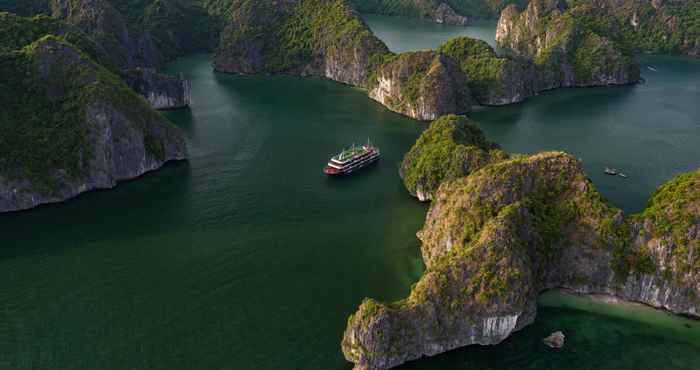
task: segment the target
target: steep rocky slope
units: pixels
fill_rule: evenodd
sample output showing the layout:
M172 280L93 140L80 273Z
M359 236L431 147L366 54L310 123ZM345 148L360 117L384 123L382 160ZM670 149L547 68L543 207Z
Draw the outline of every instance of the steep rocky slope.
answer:
M95 62L73 45L56 36L46 36L24 47L14 48L7 44L0 48L0 103L4 108L0 115L0 212L27 209L40 204L62 201L89 190L114 187L118 181L134 178L160 167L167 161L184 159L187 153L182 132L149 107L146 102L131 91L117 76Z
M517 56L533 61L538 75L536 90L546 90L560 87L629 84L637 82L640 77L639 68L633 56L621 41L621 37L613 28L602 32L579 15L584 11L583 7L570 7L562 0L532 0L523 12L519 12L515 5L508 6L502 13L498 24L496 39L500 46L508 49Z
M641 302L677 313L700 317L700 171L680 176L662 187L653 197L645 213L625 218L621 211L607 205L586 177L578 161L565 153L549 152L528 156L515 156L510 159L487 165L465 177L443 181L434 197L423 228L418 234L426 270L407 299L385 304L367 298L349 319L341 347L346 358L356 364L355 369L386 369L423 356L429 356L470 344L496 344L533 321L536 314L536 296L543 290L562 286L583 293L609 293L624 299Z
M158 73L151 69L146 69L136 68L124 72L124 79L128 86L132 88L138 94L146 98L154 109L173 109L186 107L190 105L191 101L191 86L190 81L183 76L174 76Z
M161 66L161 61L152 39L149 33L135 35L131 34L121 13L113 7L110 1L106 0L52 0L51 3L53 16L79 28L89 35L108 52L113 65L121 69L127 69L139 67L146 68L156 68Z
M540 75L532 62L525 59L518 59L506 56L498 56L490 45L483 41L464 37L456 37L439 46L438 52L450 57L458 63L467 77L467 83L476 101L482 105L502 105L515 103L537 94L540 90Z
M215 69L223 72L248 74L257 73L280 73L321 76L337 81L357 86L367 86L369 76L379 63L390 54L385 45L375 37L350 6L343 0L310 0L258 1L234 0L229 20L221 36L220 44L214 60Z
M466 84L466 78L458 65L450 58L432 51L402 53L380 67L376 73L376 81L372 81L369 91L369 96L392 110L420 120L433 120L443 115L451 113L465 113L471 110L472 101L470 92Z
M433 199L438 187L442 182L466 176L486 165L507 159L508 155L500 149L498 145L487 140L481 131L470 120L463 116L447 115L433 122L430 126L419 138L409 152L405 155L400 168L400 175L409 193L423 201Z
M620 36L620 40L637 52L648 52L666 54L681 54L693 57L700 57L700 1L696 0L573 0L569 2L580 9L577 16L600 32L607 33L613 31Z
M131 77L139 73L144 77L140 79L126 78L127 82L138 82L132 88L145 98L157 109L182 107L184 102L189 102L189 91L181 87L188 84L179 76L170 76L157 72L163 66L163 57L154 40L149 29L138 27L134 24L130 27L121 13L108 0L51 0L52 15L76 27L92 38L105 52L111 64ZM153 83L147 84L141 82L146 80ZM169 106L170 101L175 104Z

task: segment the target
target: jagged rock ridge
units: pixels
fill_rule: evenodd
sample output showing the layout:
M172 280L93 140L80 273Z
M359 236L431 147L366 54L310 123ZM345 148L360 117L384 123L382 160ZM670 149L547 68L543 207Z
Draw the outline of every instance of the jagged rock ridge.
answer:
M550 152L527 156L517 156L488 165L464 177L444 181L435 195L422 230L418 233L426 271L405 300L385 304L367 298L349 320L342 344L346 358L355 363L355 369L386 369L423 356L430 356L469 344L496 344L533 321L536 314L536 298L540 291L552 288L566 288L583 293L608 293L627 300L640 302L690 316L700 315L700 170L674 179L657 191L645 212L625 218L622 212L606 204L587 178L578 161L565 153Z
M125 71L127 83L136 83L130 86L146 99L155 109L168 109L182 107L188 104L190 97L186 95L189 91L182 87L190 85L182 76L172 76L158 72L163 64L162 56L155 44L149 31L136 32L129 28L121 13L108 0L51 0L52 15L82 30L93 39L112 66L121 71ZM140 78L133 77L141 74Z
M0 75L11 91L4 91L0 96L0 101L7 107L0 121L3 133L0 137L0 212L14 211L31 208L40 204L64 201L89 190L114 187L118 181L134 178L162 166L165 162L184 159L186 155L185 141L182 132L153 110L115 75L63 40L54 36L46 36L19 50L0 53ZM32 114L27 114L25 107L30 107Z

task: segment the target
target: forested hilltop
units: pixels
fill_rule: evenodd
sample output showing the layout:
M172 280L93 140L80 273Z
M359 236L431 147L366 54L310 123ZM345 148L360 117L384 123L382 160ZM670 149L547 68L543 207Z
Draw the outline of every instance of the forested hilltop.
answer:
M43 203L63 201L88 190L114 187L118 181L137 177L146 172L161 167L166 161L184 159L186 155L185 141L182 132L149 106L147 102L126 85L102 47L76 27L57 19L42 15L27 18L0 11L0 103L4 107L0 113L0 212L27 209Z
M572 8L587 8L586 21L597 27L609 30L613 29L620 34L629 48L638 52L647 52L669 54L683 54L695 57L700 57L700 0L567 0L561 2ZM474 19L481 18L498 19L502 10L509 6L514 6L518 11L523 10L529 5L529 0L351 0L361 12L423 18L442 23L464 24ZM454 14L446 17L450 11Z
M349 318L341 347L346 358L355 364L355 370L386 369L426 356L431 356L463 346L497 344L534 321L537 313L536 297L545 289L562 288L584 294L602 293L695 317L700 317L700 170L680 175L660 187L653 195L643 213L627 216L606 202L588 179L577 159L563 152L545 152L532 155L507 154L486 139L479 129L466 118L452 115L437 119L421 136L402 163L401 172L407 189L413 194L432 201L425 223L417 234L426 270L405 299L382 303L368 297Z

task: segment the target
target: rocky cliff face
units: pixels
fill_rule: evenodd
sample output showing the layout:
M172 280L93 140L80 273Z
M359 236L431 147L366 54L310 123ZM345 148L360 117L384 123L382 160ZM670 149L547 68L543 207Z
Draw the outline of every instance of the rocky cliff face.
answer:
M53 16L79 28L95 39L96 43L102 46L109 54L112 64L121 69L127 69L140 67L147 68L157 68L161 63L155 47L149 34L131 35L121 13L116 10L108 0L52 0L52 12Z
M698 316L700 305L700 234L700 170L672 180L657 192L644 213L625 218L621 211L608 206L590 183L577 160L564 153L550 152L529 156L517 156L485 166L467 176L442 182L434 197L423 228L418 234L426 270L407 298L398 302L381 303L367 298L349 321L341 346L346 358L356 364L355 369L384 369L424 356L429 356L470 344L496 344L534 320L536 313L536 296L543 290L562 286L583 293L608 293L624 299L641 302L682 314Z
M368 83L368 77L389 53L385 45L375 37L350 6L344 0L294 0L253 2L234 0L229 21L222 34L220 44L214 60L215 69L222 72L247 74L260 73L279 73L321 76L343 83L365 87Z
M700 57L700 25L697 21L700 10L700 2L693 0L595 0L586 2L576 2L582 10L580 15L583 19L592 20L600 30L615 30L628 47L639 52L647 52L665 54L682 54L693 57Z
M561 87L615 85L636 83L639 79L639 68L632 55L626 51L618 33L613 28L603 32L580 15L585 11L584 7L568 8L565 2L557 0L533 0L521 14L514 4L504 9L498 24L496 39L500 46L509 50L517 57L529 60L534 63L536 75L536 92Z
M449 4L445 3L441 3L437 8L434 13L433 20L437 23L455 25L465 26L470 23L469 19L465 16L458 14Z
M161 54L155 44L149 31L134 32L128 25L121 13L107 0L52 0L53 16L66 22L78 28L91 37L100 49L100 54L105 55L110 65L125 72L127 83L152 104L155 109L169 109L187 106L189 102L188 90L184 88L190 85L182 76L169 76L156 72L163 64Z
M456 37L439 46L438 52L449 56L460 64L461 68L467 77L467 83L476 101L482 105L504 105L518 102L537 93L538 75L533 63L524 59L517 59L505 56L498 56L490 45L483 41L464 37Z
M464 116L448 115L434 121L405 156L400 166L400 175L409 193L423 201L430 200L434 197L439 185L444 181L464 177L490 163L506 160L509 156L500 149L498 145L487 140L479 129Z
M376 74L376 79L369 91L369 96L394 111L421 120L433 120L445 114L454 113L464 113L471 110L471 95L466 84L466 79L459 67L450 57L430 51L402 53L379 68Z
M0 75L13 92L0 94L0 101L7 109L0 122L2 133L0 140L0 212L15 211L34 207L40 204L63 201L89 190L114 187L118 181L134 178L160 167L167 161L185 159L186 149L183 134L124 85L119 78L94 62L71 45L53 36L46 36L21 50L7 53L0 53Z
M155 109L170 109L181 108L189 106L191 102L191 83L183 76L175 76L159 73L152 69L139 69L125 71L125 81L135 92L144 97L151 105Z

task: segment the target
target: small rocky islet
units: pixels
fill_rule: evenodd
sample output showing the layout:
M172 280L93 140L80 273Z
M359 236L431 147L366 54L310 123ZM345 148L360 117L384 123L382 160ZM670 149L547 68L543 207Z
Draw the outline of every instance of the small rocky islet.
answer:
M505 52L497 52L485 42L463 37L447 41L435 50L393 54L363 23L356 11L370 6L360 0L207 1L197 2L156 1L112 3L105 0L36 0L26 2L0 1L0 27L0 72L4 86L0 101L9 108L0 115L0 211L14 211L71 198L88 190L113 187L117 181L133 178L187 155L183 133L155 110L188 106L189 85L184 77L163 75L161 66L181 55L214 50L214 69L223 73L319 76L366 89L368 96L395 112L432 123L401 162L400 173L408 192L431 205L419 237L426 271L405 300L384 303L367 298L349 319L342 341L343 354L358 369L383 369L471 344L496 344L535 320L537 295L546 289L565 288L582 294L603 293L697 318L700 314L700 170L678 176L658 189L643 212L630 216L606 203L587 178L578 160L562 151L523 155L504 152L463 115L475 105L506 105L555 88L636 84L641 77L634 54L647 51L700 56L698 25L687 20L698 14L698 1L576 1L536 0L484 6L477 14L466 14L462 2L399 2L408 14L462 25L474 17L499 15L497 43ZM428 12L414 9L428 3Z

